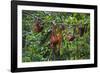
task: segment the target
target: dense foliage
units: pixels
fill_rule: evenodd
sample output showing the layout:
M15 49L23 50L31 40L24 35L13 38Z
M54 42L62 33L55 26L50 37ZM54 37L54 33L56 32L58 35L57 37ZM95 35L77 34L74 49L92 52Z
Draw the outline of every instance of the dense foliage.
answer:
M22 52L22 61L25 62L43 61L63 60L74 60L85 59L89 59L90 57L90 14L86 13L77 13L61 12L57 12L39 11L35 11L23 10L22 13L22 45L23 43Z

